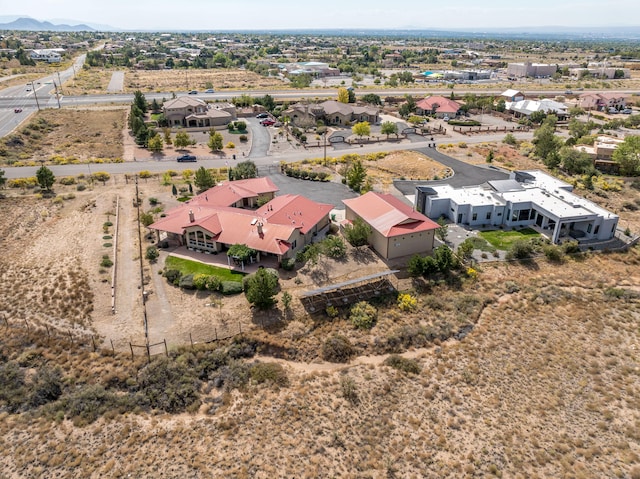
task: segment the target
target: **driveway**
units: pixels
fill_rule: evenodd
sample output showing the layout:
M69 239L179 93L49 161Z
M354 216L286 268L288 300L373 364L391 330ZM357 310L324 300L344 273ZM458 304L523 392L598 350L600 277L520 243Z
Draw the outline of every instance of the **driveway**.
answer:
M282 174L271 174L270 177L275 184L280 190L278 194L294 194L302 195L314 201L334 205L336 209L344 209L344 205L341 200L345 199L358 197L359 195L340 183L334 182L320 182L296 179Z
M121 71L113 72L109 83L107 89L108 92L121 92L124 90L124 86L125 72Z
M449 184L456 188L479 185L488 181L508 179L509 174L495 167L489 166L481 166L471 165L464 162L443 154L434 148L420 148L415 150L454 170L454 176L444 180L428 181L420 181L394 180L394 186L405 195L415 194L415 187L419 185L436 185Z
M260 120L256 118L243 118L242 120L246 122L252 133L252 142L250 151L248 156L249 158L266 157L268 154L271 138L269 128L260 125Z

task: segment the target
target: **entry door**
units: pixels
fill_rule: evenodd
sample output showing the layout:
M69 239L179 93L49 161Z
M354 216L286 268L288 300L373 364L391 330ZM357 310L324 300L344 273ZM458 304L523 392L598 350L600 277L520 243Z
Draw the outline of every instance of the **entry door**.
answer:
M462 223L463 215L464 214L460 213L458 214L458 218L457 222L458 224Z
M539 214L537 214L536 223L537 226L541 227L542 225L543 219L543 215Z

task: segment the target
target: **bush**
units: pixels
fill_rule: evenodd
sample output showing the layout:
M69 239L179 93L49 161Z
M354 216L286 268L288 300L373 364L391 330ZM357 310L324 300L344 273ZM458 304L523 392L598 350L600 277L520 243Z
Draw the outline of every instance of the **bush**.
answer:
M286 258L288 259L283 259L280 265L280 267L286 271L290 271L294 269L295 267L295 260L290 258Z
M154 246L149 246L146 251L145 258L151 262L151 263L155 263L159 256L159 254L158 249Z
M419 363L414 359L410 359L397 355L391 355L385 359L383 363L384 364L400 371L412 374L419 374L421 370Z
M241 282L231 281L222 281L221 283L220 290L223 295L233 295L238 294L243 292L243 287Z
M64 414L78 425L84 425L89 424L95 421L108 411L114 410L123 413L134 408L134 403L129 396L122 396L108 391L101 385L89 385L73 392L69 395L52 404L50 411L54 413L58 412Z
M563 247L565 254L577 254L581 252L578 241L568 241L563 244Z
M248 139L247 135L243 134L239 136L239 141L244 143L248 141Z
M169 269L164 272L164 275L168 282L171 284L178 286L182 274L179 270L175 269Z
M506 255L506 259L510 260L515 259L521 260L530 258L534 252L534 248L532 243L526 240L515 240Z
M76 190L79 191L84 191L86 189L86 185L82 183L76 186Z
M563 259L563 252L561 248L555 245L548 245L543 248L544 254L549 261L556 262L561 262Z
M286 372L280 363L256 363L251 366L249 373L251 380L257 384L269 383L270 384L282 387L287 386L289 382Z
M59 183L66 186L68 185L72 185L76 184L76 179L73 177L63 177L59 179Z
M222 282L219 277L212 275L206 277L205 285L206 289L210 291L219 291L221 287Z
M339 315L339 311L336 307L331 305L326 308L325 312L330 318L334 318L338 316Z
M351 308L349 319L356 328L363 329L371 329L375 323L377 318L377 309L366 301L360 301Z
M195 289L194 279L194 275L192 274L187 274L189 275L182 276L179 280L179 287L183 289L191 290Z
M195 377L193 369L188 367L185 363L171 360L167 358L160 358L153 361L139 372L139 382L140 390L148 400L151 407L171 413L183 412L199 403L199 380Z
M355 350L348 338L338 335L334 335L326 340L322 348L322 356L324 360L335 363L347 363L355 354Z
M195 274L193 278L193 283L196 289L201 290L207 289L206 288L206 284L209 277L210 276L205 274L199 273L201 274Z
M113 261L109 259L110 258L106 255L103 255L100 265L102 267L109 267L113 266Z
M325 255L331 258L336 259L344 258L346 255L346 246L344 242L341 237L337 236L330 236L322 241L322 249Z
M417 308L417 299L409 294L399 294L397 301L398 306L401 311L415 311Z

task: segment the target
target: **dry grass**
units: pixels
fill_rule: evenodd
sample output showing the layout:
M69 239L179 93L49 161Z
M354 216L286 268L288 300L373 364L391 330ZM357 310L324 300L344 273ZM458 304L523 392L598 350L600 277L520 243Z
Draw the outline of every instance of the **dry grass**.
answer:
M58 156L69 161L93 159L114 159L123 157L123 144L122 133L126 119L126 109L111 109L76 110L72 109L49 109L40 111L24 126L16 133L2 139L0 147L6 150L6 154L1 157L4 161L20 161L26 164L30 162L49 161L53 156Z

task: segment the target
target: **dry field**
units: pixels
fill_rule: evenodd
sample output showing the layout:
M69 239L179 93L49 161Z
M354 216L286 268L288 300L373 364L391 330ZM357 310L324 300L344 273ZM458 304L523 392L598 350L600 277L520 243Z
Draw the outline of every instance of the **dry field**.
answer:
M69 162L73 160L104 159L123 158L123 131L126 121L127 109L110 107L87 110L64 109L42 110L33 116L26 125L13 134L0 140L0 149L5 150L1 157L3 164L9 160L13 161L30 162L49 161L55 156L65 159Z
M63 84L63 91L65 95L74 96L96 94L103 94L107 93L107 88L111 79L114 69L103 69L92 68L88 69L82 69L76 73L75 77L72 77Z
M400 289L409 290L419 299L416 312L401 312L393 302L379 302L378 324L369 332L354 329L343 315L333 320L306 315L296 297L306 289L375 272L386 267L373 256L350 251L351 262L321 262L287 274L281 285L294 296L293 311L254 316L240 297L223 299L221 315L206 305L212 298L164 286L155 266L143 270L154 290L149 305L156 308L150 317L158 322L161 297L167 298L176 323L165 325L170 334L183 335L193 327L207 335L216 321L240 321L253 328L248 334L262 344L261 361L275 361L267 356L276 353L289 376L289 385L279 387L251 383L240 389L217 388L210 380L201 385L201 407L190 413L112 412L84 427L60 416L55 420L37 415L0 413L0 476L10 478L43 477L310 477L383 478L393 477L640 478L640 383L637 352L640 345L640 250L622 254L589 255L554 265L543 259L525 265L500 263L484 265L477 278L448 287L395 278ZM116 194L122 197L122 257L129 259L121 274L138 274L132 187L119 178L80 193L55 185L66 200L39 199L25 194L1 199L0 309L12 324L0 338L2 362L11 359L29 367L30 374L41 364L61 367L66 391L98 383L126 394L146 362L140 357L133 363L127 354L103 355L54 341L47 345L15 326L25 322L79 332L97 332L120 340L141 339L140 309L134 305L111 316L109 274L98 266L102 255L111 253L103 238L105 221L112 221ZM361 356L348 365L319 362L323 339L337 332L347 336ZM387 352L397 349L418 363L421 372L410 375L382 364ZM140 183L146 211L151 195L169 208L170 188L152 179ZM638 191L627 187L622 193L606 192L608 199L591 193L597 202L638 199ZM419 344L416 332L432 330L437 339ZM469 333L463 340L445 339L463 326ZM139 290L131 286L122 299L134 302ZM622 219L638 225L638 212L628 211ZM385 168L408 159L395 157ZM192 361L187 353L180 361Z

